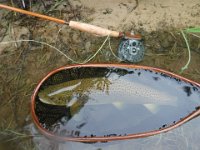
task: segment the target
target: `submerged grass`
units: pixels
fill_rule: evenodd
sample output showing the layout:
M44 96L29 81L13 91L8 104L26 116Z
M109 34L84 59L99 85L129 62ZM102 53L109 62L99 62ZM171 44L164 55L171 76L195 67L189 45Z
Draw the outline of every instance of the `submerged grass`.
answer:
M3 120L2 122L1 120L0 129L0 134L1 136L0 141L3 142L7 142L20 139L24 138L28 138L32 137L37 136L39 135L33 135L21 132L20 132L16 129L12 127L13 120L11 120L8 124L7 121Z
M12 119L7 125L6 121L2 121L0 125L0 149L7 149L26 150L36 150L35 144L34 144L32 139L35 137L39 137L42 135L33 135L24 131L19 131L19 130L12 127Z

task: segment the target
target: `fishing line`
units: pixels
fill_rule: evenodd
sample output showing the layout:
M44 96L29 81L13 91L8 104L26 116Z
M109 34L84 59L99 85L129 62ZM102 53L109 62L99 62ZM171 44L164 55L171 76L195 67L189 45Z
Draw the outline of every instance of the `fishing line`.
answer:
M112 49L110 41L110 36L108 40L110 50L112 54L117 60L122 61L123 61L121 58L116 55L115 54Z
M23 42L31 42L38 43L42 45L45 45L57 51L62 55L72 62L78 64L83 64L87 63L92 60L92 59L96 57L96 56L102 49L105 45L108 40L109 42L110 41L110 37L109 35L108 35L102 44L96 52L91 56L90 56L83 61L81 62L75 60L64 53L59 49L54 46L51 45L45 42L38 41L34 40L21 40L11 41L1 42L0 44L6 44ZM117 58L113 51L112 52L111 46L110 49L113 55ZM110 46L110 42L109 43L109 47Z

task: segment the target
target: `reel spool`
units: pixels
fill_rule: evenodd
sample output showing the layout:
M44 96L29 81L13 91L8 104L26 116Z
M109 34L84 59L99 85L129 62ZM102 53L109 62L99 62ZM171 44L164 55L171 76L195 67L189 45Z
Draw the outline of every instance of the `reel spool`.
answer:
M130 62L135 63L139 62L143 60L145 51L143 43L141 39L140 40L138 39L132 39L124 37L124 39L123 37L118 48L118 56L121 60Z

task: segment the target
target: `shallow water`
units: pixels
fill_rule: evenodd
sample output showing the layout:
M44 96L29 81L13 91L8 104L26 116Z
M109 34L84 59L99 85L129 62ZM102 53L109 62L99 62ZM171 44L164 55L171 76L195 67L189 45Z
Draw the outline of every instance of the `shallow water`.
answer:
M0 104L0 150L14 149L19 150L28 150L32 149L37 150L45 150L69 149L74 150L78 149L89 150L106 150L113 149L118 150L125 149L129 150L136 149L159 149L165 149L198 150L200 146L199 141L200 126L199 128L200 121L199 117L195 118L182 126L169 132L155 136L142 139L120 141L105 143L99 143L91 144L68 142L57 142L44 137L34 125L30 115L30 98L37 83L50 71L61 66L71 63L53 51L46 47L30 44L28 48L22 46L13 50L13 53L6 53L0 57ZM185 47L178 47L175 49L170 49L174 46L172 45L164 52L158 55L157 51L159 51L156 43L160 43L160 33L166 39L166 34L157 32L152 34L149 33L144 35L146 39L146 45L152 45L146 49L148 49L144 61L138 64L151 66L169 70L178 74L180 69L185 63L187 59L184 52ZM199 62L199 48L195 49L198 53L191 51L192 59L188 69L183 72L182 76L200 82L199 64L195 62ZM97 57L93 62L100 63L116 63L116 59L112 56L107 47ZM183 115L183 111L187 114L191 112L199 101L195 101L192 105L187 105L188 111L187 113L185 110L185 106L181 106L184 110L179 109L174 110L170 115L175 119L179 120L180 115L174 116L177 110ZM139 122L144 125L141 129L137 127L136 129L141 130L146 129L147 127L160 127L156 124L151 125L149 120L147 124L143 124L135 114L133 119L138 119ZM191 97L197 94L190 95L190 91L188 87L183 88L180 86L179 92L190 97ZM81 52L79 53L80 48L75 47L74 49L78 49L78 54L77 58L81 59L81 56L88 56L91 54ZM140 104L140 110L138 113L146 111L152 110L152 107L145 107ZM118 74L122 80L124 74L129 75L127 71L123 71ZM167 123L171 124L175 120L166 120L160 125L162 126ZM168 78L163 78L163 84L167 85L170 89L170 84L164 80L168 81ZM166 110L169 108L177 108L176 105L170 105L162 109ZM152 116L156 116L156 113L160 113L164 112L156 108L155 114L151 113ZM120 110L116 109L113 105L107 105L113 108L119 115ZM62 78L55 76L55 80L65 82ZM72 71L70 76L71 80L77 73ZM85 109L92 106L86 106L82 109L89 111L89 115L92 115L90 110ZM92 77L95 71L84 77L85 78ZM105 76L105 72L100 72L98 77ZM142 78L140 82L142 84L146 83L146 79ZM80 123L78 127L85 126L90 124ZM156 76L152 79L148 81L156 82L152 80L157 80L160 82ZM73 45L77 46L77 43L75 44L70 41L67 45ZM132 115L131 118L122 117L125 121L132 119ZM73 52L71 55L68 51L65 53L75 57ZM167 114L162 114L162 117L168 118ZM134 76L139 78L140 73L139 74L135 73ZM110 127L110 120L108 119L108 124L107 128ZM177 42L181 45L185 45L183 42ZM131 110L130 113L137 113L136 111ZM42 33L39 33L37 37L41 37ZM161 121L158 117L153 119ZM60 111L66 110L65 106L63 110L59 108ZM123 109L127 110L127 104ZM56 122L53 118L50 122ZM71 36L64 36L71 39ZM144 114L144 117L150 117ZM92 136L90 134L86 133L88 136ZM105 133L96 133L100 135ZM174 84L176 85L176 81L173 81ZM82 77L81 71L79 73ZM181 37L177 37L178 40ZM118 41L116 45L118 47ZM193 42L197 44L199 42ZM165 106L159 106L160 108ZM100 41L98 36L98 41ZM95 46L95 48L100 46Z
M200 88L196 86L165 74L148 70L138 69L106 68L89 68L78 68L69 70L65 70L53 75L48 80L44 82L40 89L40 93L52 87L51 92L46 94L50 97L55 93L53 99L60 94L71 94L70 99L63 98L64 100L70 102L70 107L67 102L65 106L56 106L42 103L38 97L36 100L35 110L40 122L43 127L61 136L81 137L108 136L120 136L163 128L175 123L196 109L200 104ZM74 83L67 87L62 84L62 82ZM92 74L92 72L97 72L97 74ZM74 87L74 89L70 88L70 91L68 87ZM63 113L68 109L68 113ZM98 86L100 81L101 87ZM75 82L71 82L71 80L79 83Z
M100 143L90 144L75 142L60 142L60 143L53 141L50 140L41 135L40 137L35 137L34 136L33 141L35 144L35 148L39 150L67 150L65 149L74 150L123 150L121 149L130 150L135 149L144 150L148 149L149 150L155 150L155 146L157 150L170 150L174 149L181 150L199 150L200 145L199 141L200 137L200 128L199 126L200 122L200 118L196 118L180 127L173 130L169 132L154 136L146 138L130 140L119 141L104 143ZM28 128L26 129L32 132L32 134L38 134L37 130L33 124L31 124L25 128Z

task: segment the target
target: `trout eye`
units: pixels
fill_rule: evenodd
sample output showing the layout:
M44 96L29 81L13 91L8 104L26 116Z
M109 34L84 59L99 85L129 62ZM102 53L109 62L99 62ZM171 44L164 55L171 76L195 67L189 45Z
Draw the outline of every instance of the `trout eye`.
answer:
M57 103L61 104L60 103L62 102L61 99L62 98L56 98Z

